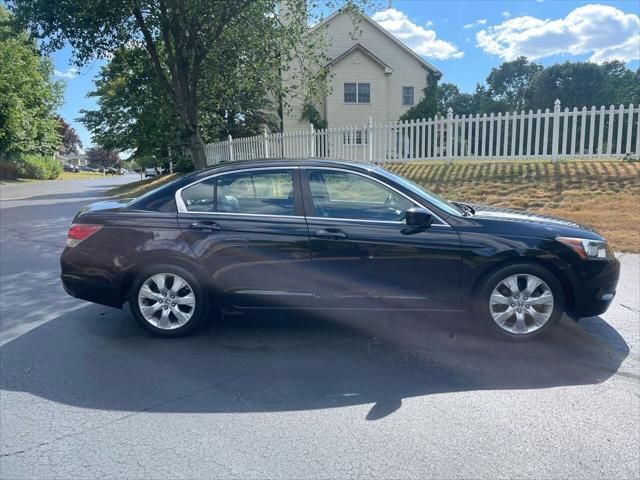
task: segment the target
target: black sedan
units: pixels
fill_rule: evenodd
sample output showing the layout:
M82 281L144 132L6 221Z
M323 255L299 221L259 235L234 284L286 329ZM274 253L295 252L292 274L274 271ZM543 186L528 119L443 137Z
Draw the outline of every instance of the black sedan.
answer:
M189 174L133 200L100 202L82 209L74 219L61 260L62 283L71 296L120 308L127 300L135 318L150 331L161 336L183 335L222 311L318 309L468 311L503 334L515 338L528 338L552 328L564 311L574 318L604 313L615 294L620 268L604 238L590 229L568 221L516 211L445 201L415 184L376 166L328 161L280 160L227 164Z

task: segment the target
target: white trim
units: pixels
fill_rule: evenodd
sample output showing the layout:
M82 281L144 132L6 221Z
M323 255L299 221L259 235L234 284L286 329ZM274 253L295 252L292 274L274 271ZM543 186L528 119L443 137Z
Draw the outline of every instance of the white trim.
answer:
M343 60L351 53L355 51L360 50L373 62L377 64L383 68L385 74L389 74L393 73L393 69L359 43L357 43L333 59L324 66L330 68L334 65L341 62Z
M418 61L424 68L429 69L434 72L437 76L442 77L442 72L437 69L432 65L420 56L396 37L386 30L364 12L358 11L361 16L376 28L383 33L394 42ZM309 33L313 32L323 26L327 24L334 18L340 14L343 13L344 7L337 10L326 18L319 22L310 29Z

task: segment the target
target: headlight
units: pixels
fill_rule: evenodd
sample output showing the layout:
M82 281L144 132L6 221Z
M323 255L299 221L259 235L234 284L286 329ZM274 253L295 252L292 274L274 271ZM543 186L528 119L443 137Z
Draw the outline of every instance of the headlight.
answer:
M612 258L613 254L609 248L607 242L605 241L568 237L556 237L556 240L572 249L581 259L601 259Z

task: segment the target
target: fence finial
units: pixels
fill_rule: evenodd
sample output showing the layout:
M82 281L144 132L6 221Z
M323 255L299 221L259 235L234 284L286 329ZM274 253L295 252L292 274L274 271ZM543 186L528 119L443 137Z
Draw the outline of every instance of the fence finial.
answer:
M558 99L556 99L554 103L554 107L557 108L559 108L561 104L560 100Z

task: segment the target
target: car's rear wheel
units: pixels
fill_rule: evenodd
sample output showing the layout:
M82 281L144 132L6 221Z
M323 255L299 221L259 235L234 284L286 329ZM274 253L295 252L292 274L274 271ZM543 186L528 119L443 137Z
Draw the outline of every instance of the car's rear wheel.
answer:
M525 339L532 338L547 331L557 324L564 308L564 300L562 288L556 277L547 269L539 265L531 264L514 264L500 268L489 276L481 287L479 295L476 301L476 311L500 333L514 339Z
M202 324L207 316L208 305L206 292L197 277L187 270L181 267L172 265L158 265L142 271L137 275L129 292L129 302L132 313L140 324L158 336L169 337L181 336L189 333Z

